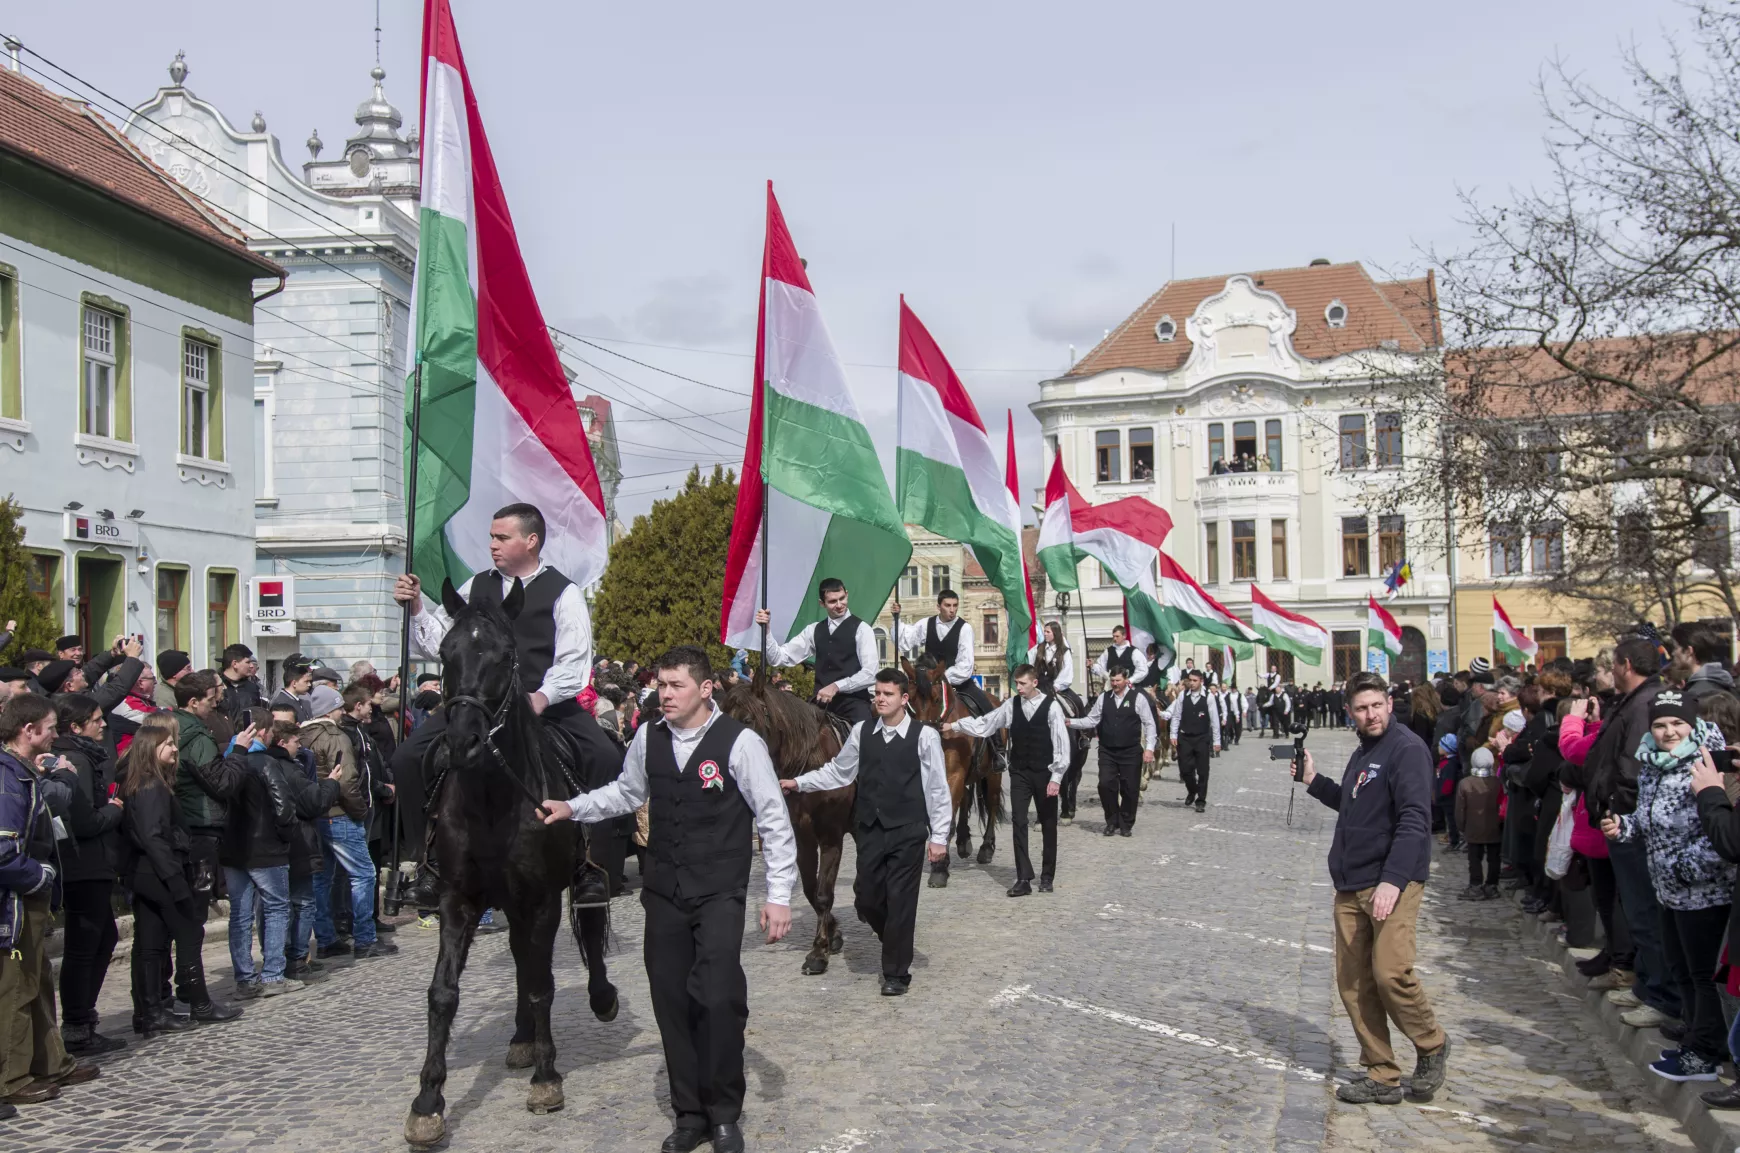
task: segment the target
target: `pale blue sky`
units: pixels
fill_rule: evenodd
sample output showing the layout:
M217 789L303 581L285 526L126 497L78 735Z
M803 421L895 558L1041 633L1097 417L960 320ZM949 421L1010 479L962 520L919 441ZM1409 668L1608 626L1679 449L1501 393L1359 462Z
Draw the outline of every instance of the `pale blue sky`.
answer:
M467 61L547 319L581 333L710 351L610 345L634 357L731 389L748 390L752 349L765 179L772 178L843 358L884 455L892 453L892 368L895 348L897 295L903 291L966 379L1000 445L1004 409L1015 407L1024 484L1039 483L1038 428L1026 412L1039 380L1056 373L1167 279L1174 222L1180 277L1353 258L1396 274L1420 267L1421 249L1459 244L1458 187L1493 197L1542 178L1544 123L1533 86L1555 54L1604 87L1620 88L1619 49L1633 40L1659 58L1664 33L1684 34L1686 10L1670 0L1473 0L1449 7L1370 2L1246 4L887 2L871 7L806 3L620 4L452 0ZM187 51L189 86L243 125L259 108L294 164L312 127L333 148L347 135L374 61L372 0L302 0L290 5L187 0L150 5L93 0L80 4L9 5L0 29L131 102L151 94L178 48ZM672 401L718 417L679 431L620 405L623 440L664 447L625 449L624 515L642 511L672 477L645 475L679 460L739 457L745 399L677 382L581 347L580 353L663 399L580 369L604 394L679 415ZM382 0L388 97L415 120L420 3Z

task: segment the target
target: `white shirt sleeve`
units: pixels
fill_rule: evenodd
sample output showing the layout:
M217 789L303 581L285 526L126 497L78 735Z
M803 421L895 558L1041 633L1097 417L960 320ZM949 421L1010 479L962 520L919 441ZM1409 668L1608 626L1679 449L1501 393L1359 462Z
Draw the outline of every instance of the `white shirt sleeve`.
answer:
M588 610L579 586L570 583L558 597L553 607L556 641L554 660L544 677L539 689L549 703L569 701L577 697L590 681L591 671L592 636Z
M834 682L839 692L846 693L867 689L875 683L876 674L881 667L872 626L867 622L860 621L857 631L855 645L860 666L859 672Z
M934 728L927 726L920 729L919 741L922 781L930 819L930 844L947 847L953 823L953 804L947 780L946 766L940 737Z
M1096 657L1091 666L1092 672L1102 678L1107 676L1106 666L1109 649L1101 651L1100 655Z
M411 645L416 654L427 660L440 660L440 643L453 624L440 602L429 601L421 606L422 610L412 616ZM461 599L468 600L474 578L469 578L456 590Z
M1060 784L1069 766L1070 756L1069 737L1061 704L1054 702L1053 707L1048 710L1048 727L1053 755L1050 767L1051 782Z
M1144 652L1140 651L1134 644L1130 648L1130 654L1134 664L1134 671L1131 679L1133 683L1140 683L1148 675L1150 663Z
M922 647L929 618L923 618L916 622L903 622L899 628L897 647L900 652L909 655L915 655Z
M800 664L816 652L815 630L824 626L819 622L802 629L782 646L773 637L770 630L767 642L766 655L770 662L779 667L791 667Z
M949 683L958 686L972 679L974 672L975 650L975 637L972 625L962 618L958 637L955 660L945 675Z
M1142 747L1147 750L1154 750L1157 744L1157 727L1153 707L1146 694L1139 690L1131 689L1136 698L1136 705L1141 725L1142 735ZM1218 734L1218 723L1215 728ZM1211 709L1211 719L1214 714Z
M768 904L789 905L797 872L795 837L785 799L763 738L746 728L734 742L728 761L729 770L753 815L761 843L766 875Z
M836 757L815 769L800 775L795 779L800 792L823 791L842 788L855 782L858 770L860 755L860 739L866 728L877 723L873 720L859 723L851 728L845 743Z
M980 717L965 716L953 723L958 731L974 738L985 738L1009 726L1012 722L1012 710L1019 697L1011 697L1006 699L992 711Z
M590 824L635 812L648 798L648 784L645 763L647 733L651 724L638 728L629 747L620 775L613 782L569 799L573 820Z
M1061 667L1054 681L1054 687L1059 690L1068 689L1073 689L1073 677L1074 673L1072 653L1066 649L1062 655Z
M1093 703L1087 714L1078 718L1072 718L1067 721L1067 726L1072 729L1090 729L1097 728L1100 717L1104 694L1099 694L1094 697Z

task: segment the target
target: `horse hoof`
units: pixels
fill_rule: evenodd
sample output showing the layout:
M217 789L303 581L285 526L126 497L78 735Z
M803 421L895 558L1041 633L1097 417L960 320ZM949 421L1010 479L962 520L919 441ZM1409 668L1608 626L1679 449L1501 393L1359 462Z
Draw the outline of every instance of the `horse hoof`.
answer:
M404 1128L405 1138L408 1144L417 1149L428 1149L441 1141L446 1135L444 1118L440 1113L424 1115L412 1111L408 1114Z
M943 888L948 886L948 874L941 872L932 872L929 877L928 887L935 888Z
M970 843L961 843L957 845L957 853L960 858L964 860L968 858L971 853L971 848Z
M844 942L843 933L836 929L829 939L828 946L828 952L832 954L838 954L843 952Z
M543 1115L560 1110L565 1106L562 1084L559 1080L545 1083L535 1083L531 1085L527 1099L527 1109L534 1114Z
M609 1022L614 1020L619 1013L620 1001L616 991L612 989L609 996L608 1004L601 1009L596 1001L592 1003L592 1009L597 1020L604 1022Z
M826 955L817 956L812 955L806 957L801 968L802 973L806 975L821 975L827 971L829 963Z
M976 859L978 864L985 865L991 863L994 855L994 844L986 843L981 846Z
M510 1069L517 1069L531 1067L534 1063L533 1043L528 1041L516 1041L510 1043L505 1060L506 1067Z

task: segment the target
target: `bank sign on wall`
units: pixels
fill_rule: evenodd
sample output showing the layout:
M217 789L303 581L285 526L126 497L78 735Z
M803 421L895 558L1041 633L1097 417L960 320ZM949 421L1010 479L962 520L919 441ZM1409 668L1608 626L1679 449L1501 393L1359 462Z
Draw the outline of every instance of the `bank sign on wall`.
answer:
M137 544L137 526L132 520L116 520L79 512L65 512L63 516L63 538L73 542L131 547Z
M255 577L249 584L249 614L252 624L252 632L255 637L294 636L297 630L294 621L295 597L294 576Z

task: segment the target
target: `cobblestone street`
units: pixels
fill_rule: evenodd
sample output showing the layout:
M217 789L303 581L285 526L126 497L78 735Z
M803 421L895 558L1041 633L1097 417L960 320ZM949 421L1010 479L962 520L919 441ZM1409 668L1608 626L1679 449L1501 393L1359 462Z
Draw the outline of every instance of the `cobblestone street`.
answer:
M850 912L851 847L841 876L847 949L824 977L799 975L813 915L801 904L788 942L746 948L751 1005L745 1133L751 1149L800 1153L897 1150L1192 1150L1692 1149L1689 1139L1646 1093L1640 1074L1596 1029L1552 967L1529 954L1509 905L1457 903L1464 858L1442 858L1421 917L1421 971L1457 1047L1447 1088L1431 1106L1348 1108L1332 1102L1333 1078L1347 1076L1358 1051L1333 989L1327 851L1334 816L1299 791L1290 829L1286 771L1266 761L1268 742L1253 737L1215 762L1207 814L1184 810L1174 770L1150 786L1132 839L1102 837L1090 766L1078 822L1062 830L1057 892L1013 901L1002 895L1014 872L1005 829L990 867L955 860L951 887L922 893L913 992L900 1000L876 995L877 942ZM103 1078L0 1128L6 1152L85 1150L397 1150L424 1043L424 998L436 940L413 924L398 932L399 957L355 965L295 996L250 1005L239 1023L137 1044L108 1062ZM465 979L447 1092L451 1150L655 1151L669 1126L660 1048L640 959L641 909L632 897L615 903L621 1016L601 1025L586 1010L582 971L570 938L558 942L557 1043L568 1108L541 1118L524 1109L526 1073L503 1067L512 1016L512 971L505 934L480 939ZM125 1031L127 971L114 968L103 999L109 1031ZM1313 733L1310 747L1338 775L1352 738ZM216 991L230 991L227 954L207 951Z

